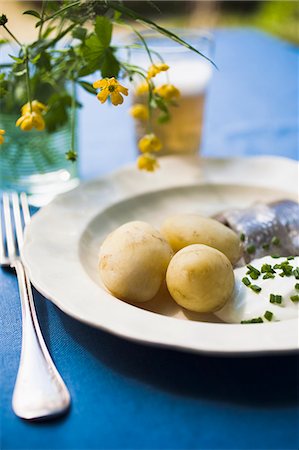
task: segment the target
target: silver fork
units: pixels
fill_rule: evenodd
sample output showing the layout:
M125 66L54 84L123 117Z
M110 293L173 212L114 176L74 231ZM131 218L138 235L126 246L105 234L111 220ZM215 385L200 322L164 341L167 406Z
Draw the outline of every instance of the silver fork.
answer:
M30 214L26 194L18 194L14 192L10 194L4 192L2 201L5 235L2 230L0 213L0 265L9 266L15 269L17 276L22 309L22 345L20 361L18 372L13 394L12 405L15 414L21 418L30 420L45 419L64 413L68 409L70 402L70 395L50 356L41 332L34 304L30 281L20 258L20 252L23 242L23 221L26 226L30 221Z

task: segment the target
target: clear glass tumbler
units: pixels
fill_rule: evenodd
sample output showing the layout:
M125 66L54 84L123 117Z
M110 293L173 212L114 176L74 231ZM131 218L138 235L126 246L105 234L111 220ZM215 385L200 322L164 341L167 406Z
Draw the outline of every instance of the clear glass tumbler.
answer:
M153 32L144 32L143 36L146 40L148 46L153 52L153 57L155 64L161 63L160 57L171 68L166 72L161 72L152 79L156 87L170 83L179 89L181 95L169 108L171 119L165 123L158 123L159 110L154 112L151 119L151 127L156 135L161 139L164 148L158 153L162 155L177 154L194 154L199 151L201 139L206 91L213 72L213 67L211 63L196 53L165 37ZM210 33L194 30L174 30L175 33L209 58L213 58L213 39ZM138 48L131 50L131 63L147 70L151 63L144 49ZM135 125L137 142L147 131L147 124L141 120L136 120ZM147 103L147 96L143 94L139 95L135 93L132 98L132 103ZM138 44L142 47L140 40Z

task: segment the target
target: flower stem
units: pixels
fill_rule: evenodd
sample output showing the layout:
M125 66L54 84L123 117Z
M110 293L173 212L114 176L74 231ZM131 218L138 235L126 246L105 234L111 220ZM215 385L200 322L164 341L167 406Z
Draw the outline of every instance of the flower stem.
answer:
M42 21L45 22L54 18L55 17L68 9L72 8L72 7L80 5L80 1L82 0L77 0L79 1L75 1L75 2L68 5L67 5L54 13L50 16L47 17Z
M74 80L72 78L72 94L71 113L71 149L74 153L75 151L75 136L76 116L76 85Z
M14 35L6 26L7 25L3 25L3 27L6 31L14 40L21 48L22 46L22 44L20 42Z
M26 46L24 49L25 56L26 74L26 81L27 95L30 108L30 113L32 113L32 99L30 81L29 62L28 51Z
M41 21L39 29L38 38L40 40L42 36L42 30L44 22L44 16L47 4L47 0L43 0L42 3L41 17Z
M150 49L149 49L145 39L143 38L142 34L137 31L132 25L131 28L133 31L139 38L143 44L144 47L148 55L149 59L152 65L153 63L154 65L154 61L153 61Z

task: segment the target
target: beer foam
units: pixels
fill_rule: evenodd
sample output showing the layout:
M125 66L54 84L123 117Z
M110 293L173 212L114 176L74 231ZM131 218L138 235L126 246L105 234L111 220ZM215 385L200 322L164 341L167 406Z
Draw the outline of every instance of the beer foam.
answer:
M166 72L162 72L155 76L153 80L156 86L161 84L170 83L176 86L180 91L182 95L190 96L191 95L196 95L204 93L211 78L213 70L212 69L212 65L207 61L193 55L192 58L185 57L180 60L177 59L178 54L176 58L168 58L164 61L169 65L169 70ZM149 68L148 60L139 58L133 62L145 69Z
M192 59L186 59L179 61L172 61L168 63L170 67L168 71L169 80L171 84L173 84L180 90L182 95L194 95L202 93L205 91L212 75L212 68L210 63L204 61ZM157 81L161 82L157 75ZM161 79L163 77L159 74ZM164 75L164 81L165 79L165 73Z

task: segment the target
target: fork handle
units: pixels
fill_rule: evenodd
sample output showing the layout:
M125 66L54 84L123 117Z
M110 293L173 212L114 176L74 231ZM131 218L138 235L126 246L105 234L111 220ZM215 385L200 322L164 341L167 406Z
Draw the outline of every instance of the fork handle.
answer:
M18 372L13 394L12 405L14 411L16 415L24 419L32 420L37 419L46 419L63 413L68 409L70 402L70 395L65 385L52 360L45 343L39 325L34 303L30 281L22 262L18 260L14 264L17 276L22 309L22 345L21 354Z

